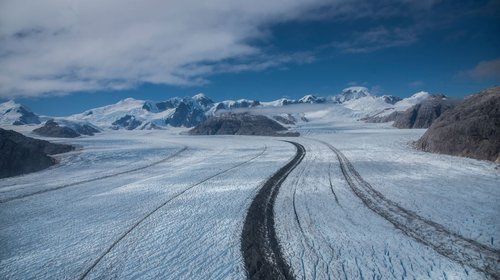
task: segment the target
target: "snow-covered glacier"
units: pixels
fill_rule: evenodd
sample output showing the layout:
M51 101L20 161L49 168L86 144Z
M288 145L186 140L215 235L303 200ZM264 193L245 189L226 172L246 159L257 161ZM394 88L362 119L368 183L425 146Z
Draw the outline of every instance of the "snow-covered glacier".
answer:
M107 130L94 136L69 139L43 138L56 142L74 144L77 150L56 156L59 164L43 171L0 180L0 279L243 279L247 277L247 255L243 255L242 234L250 206L262 187L297 155L296 143L304 147L304 156L300 163L287 169L279 181L273 182L276 192L266 226L278 243L277 249L295 279L494 279L499 274L500 226L498 219L500 171L495 163L422 152L414 149L411 144L426 130L395 129L386 124L368 124L352 120L351 111L340 105L304 113L309 120L294 127L301 133L300 137L223 136L186 136L182 128L159 130ZM274 256L255 256L270 259Z

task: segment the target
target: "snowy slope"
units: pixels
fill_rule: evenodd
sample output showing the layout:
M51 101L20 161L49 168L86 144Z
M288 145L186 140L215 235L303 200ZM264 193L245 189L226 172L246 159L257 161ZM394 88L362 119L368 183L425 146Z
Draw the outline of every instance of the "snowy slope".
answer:
M1 217L0 239L7 242L0 252L0 275L10 279L24 279L31 278L46 279L79 278L107 248L139 221L142 221L112 248L88 274L87 279L105 279L116 277L123 279L219 279L223 278L240 279L244 276L239 246L241 229L247 207L262 181L278 169L295 152L289 144L268 138L252 137L192 137L171 135L167 131L137 132L109 131L94 137L71 140L85 147L82 152L61 156L62 165L44 172L0 181L0 200L79 182L80 184L0 204ZM149 165L146 169L133 172L125 171ZM185 144L188 149L172 158ZM99 181L84 182L97 177L105 177Z
M20 104L19 104L12 100L5 102L0 104L0 125L15 125L36 124L40 124L40 120L38 116L33 113L30 109Z
M338 103L343 103L348 101L357 99L369 96L373 96L372 95L366 87L355 86L353 87L349 87L342 90L342 93L332 97L333 102Z
M432 95L427 92L423 91L421 91L416 93L411 96L400 101L395 104L395 108L399 111L402 111L422 102L431 97Z
M141 120L147 120L157 116L156 114L143 109L144 101L131 98L127 98L127 99L119 101L118 103L85 111L85 112L67 117L68 120L83 121L87 121L99 126L104 127L110 127L112 123L127 115L132 115L136 117ZM171 114L171 112L167 112L165 115Z
M425 92L417 93L410 97L397 101L398 97L390 96L378 96L371 94L366 87L350 87L345 89L339 94L329 98L319 97L312 95L307 95L297 100L285 98L267 102L260 102L256 100L244 99L215 102L202 93L196 95L192 97L176 97L161 101L148 101L129 98L120 101L115 104L92 109L79 114L57 119L75 123L87 123L97 126L102 129L125 129L129 130L152 129L172 127L193 127L218 112L230 110L244 110L257 112L262 109L267 109L266 115L273 116L281 114L292 115L300 121L306 120L302 116L309 114L314 118L322 115L328 118L345 117L347 116L355 120L368 116L389 114L394 111L403 111L416 104L432 96ZM0 105L0 125L40 123L38 117L21 105L10 101Z
M191 100L190 104L180 98L170 99L171 104L165 105L165 102L155 102L139 100L128 98L115 104L88 110L83 113L70 116L66 119L78 121L87 121L97 125L103 128L111 128L118 129L124 126L120 125L128 118L132 118L139 123L131 129L137 128L137 129L165 127L169 124L173 126L182 126L188 119L191 116L190 113L196 113L204 115L202 109L188 107L196 103Z
M390 101L392 97L384 96L377 96L369 95L355 99L352 99L344 103L345 107L353 110L360 113L364 117L373 115L382 116L387 115L395 111L404 111L415 105L419 104L424 101L433 96L427 92L419 92L407 98L402 99L398 101L393 104Z
M393 108L392 104L386 102L383 97L378 97L369 95L355 99L352 99L343 103L345 107L352 110L357 113L356 115L360 117L368 116L376 114L389 108Z
M167 130L156 131L106 131L93 137L63 140L84 147L80 150L59 156L60 164L44 171L23 176L0 180L0 239L3 245L0 255L0 275L8 279L78 279L85 274L87 279L245 279L241 247L241 235L247 210L259 189L267 179L293 157L296 149L282 138L229 136L193 137L179 135ZM389 200L452 231L492 248L500 249L497 213L499 175L493 163L425 153L413 150L407 143L418 138L423 130L381 129L369 123L363 128L346 118L347 123L324 124L311 117L310 122L303 125L308 137L288 139L303 144L307 153L302 163L290 174L281 187L274 207L276 231L287 262L298 279L485 279L485 275L471 267L455 262L409 236L365 205L345 181L337 157L320 139L338 147L350 160L361 176ZM340 105L335 105L338 110L350 110Z
M281 98L276 100L267 102L261 102L262 105L266 107L280 107L297 103L297 101L292 99L286 98Z

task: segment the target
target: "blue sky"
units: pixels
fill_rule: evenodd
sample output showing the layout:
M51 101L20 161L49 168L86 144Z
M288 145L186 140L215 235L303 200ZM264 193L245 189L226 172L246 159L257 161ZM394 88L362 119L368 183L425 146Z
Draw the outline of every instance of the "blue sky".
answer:
M190 5L182 2L149 0L140 6L134 6L133 1L110 1L102 4L98 1L75 2L72 7L60 6L59 1L48 1L38 8L25 1L6 1L1 4L0 21L0 99L5 100L13 98L41 114L61 116L112 103L128 97L140 99L162 100L175 96L189 96L201 92L216 100L246 98L262 100L273 100L284 96L297 98L310 93L324 96L336 94L349 85L364 85L377 94L389 94L405 97L421 90L453 96L463 96L500 83L500 1L394 1L275 1L256 1L251 4L235 5L230 1L220 1L216 4ZM117 13L113 19L102 18L103 14L110 11ZM19 17L9 17L15 11ZM147 16L139 16L138 9Z

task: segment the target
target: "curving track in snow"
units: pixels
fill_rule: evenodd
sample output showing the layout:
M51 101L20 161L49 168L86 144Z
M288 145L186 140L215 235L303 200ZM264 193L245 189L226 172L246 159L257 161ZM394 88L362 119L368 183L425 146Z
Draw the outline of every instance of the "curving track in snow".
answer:
M429 246L442 255L461 264L470 266L484 273L493 279L500 279L500 251L489 247L478 242L464 237L448 230L444 227L437 223L424 218L409 210L401 207L376 190L367 182L362 178L345 155L332 145L323 141L318 140L334 152L339 162L342 173L352 190L362 201L369 208L391 223L405 234L426 245Z
M101 177L127 169L139 168L147 162L153 163L177 152L181 143L189 148L173 160L136 172L83 183L78 187L70 187L0 204L0 275L9 279L63 279L67 278L104 279L233 279L252 278L349 279L484 279L489 267L472 269L474 264L459 262L441 254L436 249L411 235L425 235L418 219L425 217L442 225L443 246L455 245L447 234L454 232L466 236L439 219L440 209L424 208L436 212L435 217L394 197L395 188L382 188L376 176L385 177L384 169L373 174L366 171L385 163L365 163L365 159L380 160L378 153L361 154L372 150L372 146L362 146L363 140L352 138L352 144L347 145L339 135L320 137L328 141L323 143L307 138L294 138L295 145L267 137L224 136L198 137L166 134L159 130L156 137L146 137L154 146L139 144L131 147L130 140L138 141L136 136L128 138L104 135L102 141L91 146L98 152L103 149L113 152L101 157L86 156L82 161L70 162L73 166L55 168L52 172L33 174L1 182L5 191L14 194L37 191L39 187L49 188L92 178L92 174ZM457 250L459 254L467 255L473 248L464 237ZM303 154L299 163L277 176L299 153ZM333 143L349 156L350 162L341 152L338 156L328 143ZM165 138L180 143L165 150ZM425 197L434 198L438 193L430 189ZM84 172L89 162L95 164L90 171ZM488 261L477 260L478 265L488 266ZM408 176L403 168L395 175ZM357 173L356 169L372 184L373 188ZM256 236L241 236L253 230ZM249 219L250 213L254 213L259 219ZM489 254L479 248L482 258ZM409 222L416 222L414 233ZM357 154L350 149L354 146L359 149ZM262 204L254 206L259 197ZM373 204L371 210L366 201Z
M253 200L247 212L242 234L241 250L244 258L247 275L249 279L294 279L292 270L288 265L281 252L276 235L274 223L274 203L280 187L282 183L288 176L301 162L305 155L305 150L303 146L295 142L287 141L295 146L297 150L293 159L280 169L267 180Z
M166 162L172 159L177 157L188 149L187 145L182 147L182 148L170 155L152 163L131 169L110 174L94 178L79 181L48 188L18 195L9 197L8 195L4 198L0 198L0 204L33 196L50 192L66 188L93 182L110 178L112 178L127 174L133 173L147 169Z
M411 221L416 224L406 224L399 219L400 225L396 226L382 214L374 211L365 204L365 193L370 194L365 185L361 186L363 179L347 164L345 156L339 159L327 143L320 143L314 139L300 138L296 140L305 147L307 153L302 163L293 171L282 185L276 201L275 224L277 235L282 253L298 279L404 279L408 278L423 279L449 278L466 279L484 279L485 275L495 279L498 269L496 252L476 244L471 240L459 240L443 227L436 227L435 230L445 230L437 233L429 231L425 228L419 228L421 220ZM373 206L400 218L411 211L398 208L382 208L393 205L386 201L372 200ZM463 262L458 261L437 251L437 249L454 251L465 256ZM410 234L419 235L427 241L444 247L436 248L415 238ZM409 231L406 227L413 227L413 232ZM356 192L350 184L355 184ZM454 241L463 242L455 245ZM482 255L468 255L477 253Z
M35 196L6 203L0 205L0 245L0 275L10 279L53 279L78 278L91 268L85 279L100 279L119 278L134 279L171 278L244 278L244 267L240 252L240 237L246 210L262 182L289 160L294 152L292 145L267 138L169 136L177 142L188 146L189 150L177 159L134 174L127 174ZM43 185L54 180L60 183L66 181L66 173L59 172L38 181ZM106 148L128 148L127 141L119 142L111 141ZM114 157L108 157L97 165L115 167ZM157 141L158 154L165 153L162 149L162 141ZM262 153L260 157L227 171L232 167L249 160ZM27 181L24 176L8 182ZM141 159L146 157L137 150ZM128 157L133 164L134 157ZM263 152L264 145L269 147Z
M170 197L155 208L153 209L144 216L136 221L132 226L123 233L113 242L103 252L82 274L78 279L85 279L89 274L99 263L107 254L111 252L115 246L136 228L147 219L154 214L163 207L175 199L179 197L185 193L193 188L198 186L211 179L224 174L231 171L256 159L264 154L267 149L267 146L264 146L263 150L259 153L251 158L244 161L236 164L228 168L211 175L196 183L188 187L174 195Z
M290 144L267 139L262 139L250 138L257 144L268 146L264 154L250 162L202 183L195 188L190 189L161 208L139 225L116 245L87 276L88 279L104 279L117 278L134 279L138 278L147 279L240 279L245 277L245 270L240 249L242 229L246 212L254 197L264 182L266 177L270 176L290 159L295 152ZM210 160L211 164L201 168L192 167L192 171L199 170L208 175L214 172L214 164L221 164L220 159L228 162L223 165L229 167L255 154L259 147L253 144L249 148L247 143L243 147L235 149L228 146L234 151L217 160ZM234 156L231 161L227 161L230 154Z

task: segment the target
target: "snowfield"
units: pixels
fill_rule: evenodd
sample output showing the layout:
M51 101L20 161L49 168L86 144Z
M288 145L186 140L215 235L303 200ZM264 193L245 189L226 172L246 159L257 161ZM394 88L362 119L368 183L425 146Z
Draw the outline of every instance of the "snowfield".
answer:
M59 164L40 172L0 180L0 279L243 279L247 277L245 265L251 255L244 255L242 234L248 209L263 186L274 187L276 198L264 197L274 211L264 216L270 235L278 241L277 251L261 257L276 266L277 271L288 269L296 279L492 279L500 276L500 169L494 163L415 151L410 144L423 134L424 130L398 130L383 124L366 124L338 117L336 122L320 121L333 112L326 110L305 115L313 122L301 123L297 128L303 136L296 138L233 136L187 136L178 134L182 129L143 131L105 131L95 136L61 140L45 139L77 145L79 150L58 156ZM299 148L282 140L292 141L304 146L304 158L288 170L280 182L270 182L274 175L296 157ZM286 264L272 263L280 254ZM271 241L264 240L261 246L270 246Z

